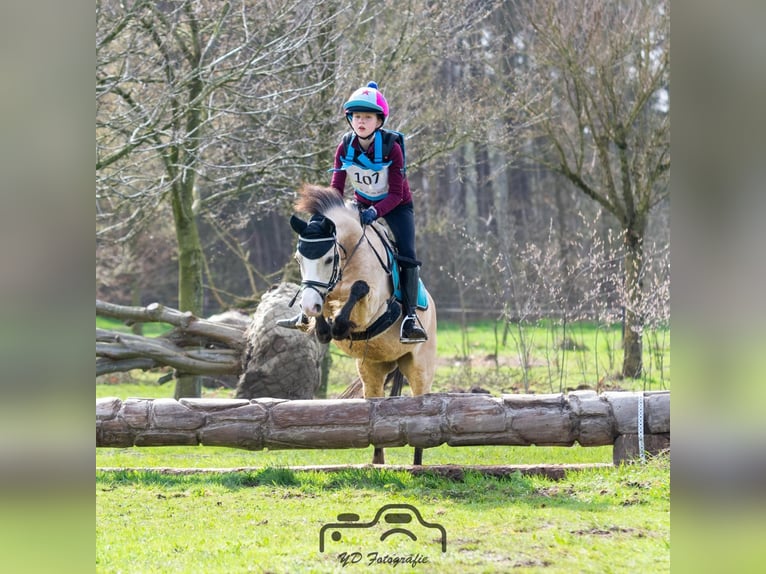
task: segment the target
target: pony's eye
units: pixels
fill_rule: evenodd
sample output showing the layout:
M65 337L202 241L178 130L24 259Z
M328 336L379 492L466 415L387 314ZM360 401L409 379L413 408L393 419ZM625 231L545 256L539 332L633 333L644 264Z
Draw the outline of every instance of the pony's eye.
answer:
M331 256L329 256L325 258L324 263L326 265L328 265L332 263L333 261L333 257Z

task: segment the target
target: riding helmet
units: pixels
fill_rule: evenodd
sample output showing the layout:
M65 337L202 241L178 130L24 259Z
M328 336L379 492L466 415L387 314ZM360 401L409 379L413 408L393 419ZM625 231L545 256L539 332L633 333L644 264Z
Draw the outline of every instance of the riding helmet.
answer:
M350 121L352 112L367 112L376 113L384 124L389 114L389 106L383 94L379 91L376 83L371 81L364 87L357 89L343 105L343 109L347 119Z

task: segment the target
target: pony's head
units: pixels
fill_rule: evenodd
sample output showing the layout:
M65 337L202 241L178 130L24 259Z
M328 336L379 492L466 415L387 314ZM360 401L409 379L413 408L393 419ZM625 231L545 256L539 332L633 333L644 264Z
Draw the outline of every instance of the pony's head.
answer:
M358 303L352 303L350 323L361 326L369 323L368 319L384 307L390 296L390 281L387 273L381 273L381 265L385 265L385 249L380 238L376 233L366 234L356 209L345 204L342 195L332 188L306 184L299 189L299 196L295 203L296 211L311 214L310 220L306 221L295 215L291 218L291 226L299 235L298 247L296 255L301 271L301 308L305 315L314 317L321 315L336 322L348 302L355 298ZM366 294L354 290L354 284L365 283Z
M322 311L326 294L333 289L341 277L340 258L338 244L336 240L336 230L335 223L324 215L316 214L307 222L294 215L290 219L291 228L300 236L295 257L299 264L302 278L302 290L301 305L303 313L309 316L318 316Z

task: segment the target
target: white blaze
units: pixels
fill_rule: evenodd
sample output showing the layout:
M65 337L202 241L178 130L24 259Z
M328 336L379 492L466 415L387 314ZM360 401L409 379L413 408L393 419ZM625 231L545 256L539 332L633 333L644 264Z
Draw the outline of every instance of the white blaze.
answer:
M323 285L327 285L332 277L333 269L333 257L334 253L332 249L329 252L318 259L308 259L299 254L296 255L300 265L302 280L319 283ZM327 293L327 288L323 286L318 286L312 287L304 285L301 297L301 307L304 314L311 317L321 314L323 306L323 295Z

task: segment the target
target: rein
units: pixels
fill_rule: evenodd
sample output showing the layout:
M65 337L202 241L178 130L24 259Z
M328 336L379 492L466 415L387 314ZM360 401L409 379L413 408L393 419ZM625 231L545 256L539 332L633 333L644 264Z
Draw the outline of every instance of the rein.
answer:
M359 332L350 332L349 337L350 341L369 340L385 331L398 320L401 313L401 309L392 293L386 304L386 309L365 331ZM383 270L387 275L391 275L391 267L385 263L366 233L368 227L372 228L378 236L385 248L387 242L381 231L374 226L369 226L364 225L361 236L355 245L351 253L346 260L347 266L364 239L376 257Z
M388 275L390 275L392 271L391 265L384 262L380 255L372 244L366 236L366 225L363 231L363 237L366 239L382 268L386 273ZM392 249L387 239L381 231L376 226L371 226L373 230L377 235L384 247L384 249L387 248Z

